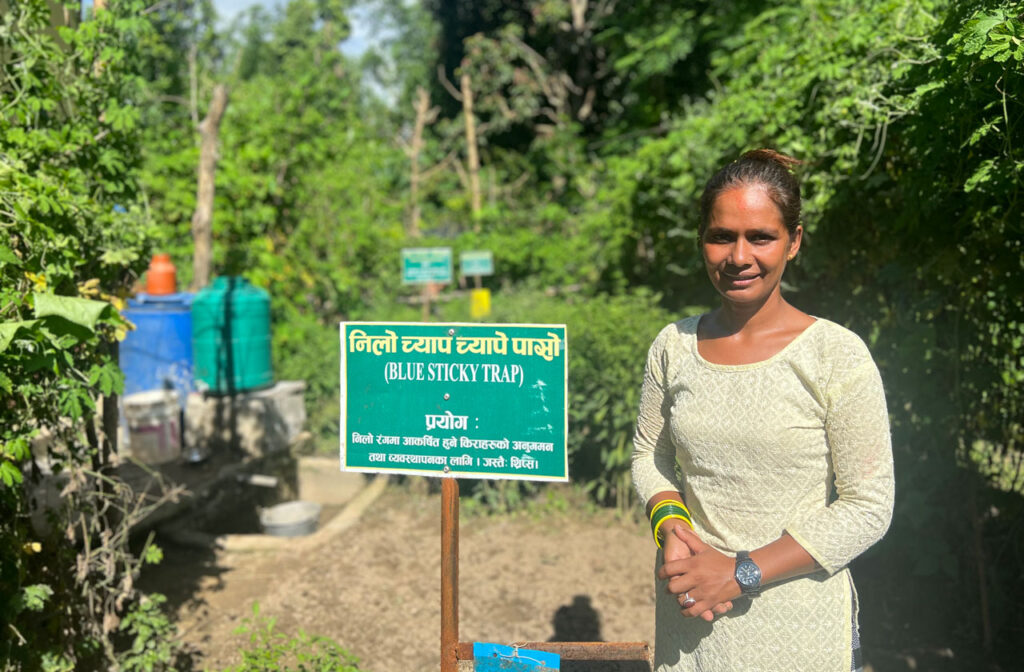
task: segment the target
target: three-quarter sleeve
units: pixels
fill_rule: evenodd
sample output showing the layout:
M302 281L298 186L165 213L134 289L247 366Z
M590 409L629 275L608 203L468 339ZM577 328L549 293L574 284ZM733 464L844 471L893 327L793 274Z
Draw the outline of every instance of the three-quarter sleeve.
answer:
M666 491L682 491L682 486L677 480L675 471L676 457L669 430L669 418L672 402L666 390L666 358L664 344L667 329L653 343L648 354L641 391L632 458L632 479L642 504L646 504L654 494Z
M888 415L882 383L878 370L865 345L858 340L854 348L845 348L827 384L825 398L826 406L825 431L835 476L836 499L827 506L786 527L786 531L831 575L842 568L882 537L890 525L894 498L894 473Z

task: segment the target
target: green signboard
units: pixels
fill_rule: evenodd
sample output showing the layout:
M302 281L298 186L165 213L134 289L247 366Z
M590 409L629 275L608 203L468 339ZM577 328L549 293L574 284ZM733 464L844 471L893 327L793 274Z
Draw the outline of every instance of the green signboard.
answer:
M402 266L402 284L450 283L452 279L452 248L444 247L437 248L405 248L401 250Z
M378 323L341 322L341 464L342 470L460 477L567 481L567 364L565 325Z
M494 271L493 256L491 251L483 250L485 251L465 251L460 254L460 274L463 276L476 276L493 275Z

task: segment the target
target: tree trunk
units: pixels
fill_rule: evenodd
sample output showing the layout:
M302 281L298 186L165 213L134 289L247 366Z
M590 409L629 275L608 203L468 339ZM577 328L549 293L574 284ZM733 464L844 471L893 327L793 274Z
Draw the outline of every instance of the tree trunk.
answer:
M196 291L208 284L210 278L212 254L212 220L215 190L215 173L219 128L228 100L228 94L225 85L219 83L215 88L208 113L199 125L200 139L200 151L196 207L192 220L191 226L194 245L192 291Z
M980 619L982 631L982 644L985 652L991 654L993 649L993 632L991 618L986 559L984 550L983 527L984 522L978 503L978 476L973 473L969 473L968 513L970 518L972 537L972 548L976 569L978 588Z
M417 87L417 99L414 107L416 115L412 139L407 152L410 159L410 207L408 233L411 237L419 237L420 233L419 226L420 220L419 187L422 175L420 168L419 161L423 146L423 134L425 127L436 119L439 109L430 107L429 95L423 87Z
M469 74L462 74L461 79L461 93L466 129L467 153L472 215L476 216L481 208L481 195L479 175L479 161L475 122L473 114L473 102L470 78ZM474 224L474 231L479 231L479 222Z

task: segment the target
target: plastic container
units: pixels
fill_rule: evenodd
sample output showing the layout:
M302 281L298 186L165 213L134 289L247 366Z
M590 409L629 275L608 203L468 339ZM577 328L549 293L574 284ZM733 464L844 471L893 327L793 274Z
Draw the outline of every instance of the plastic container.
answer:
M176 269L170 258L170 254L153 254L146 277L146 293L152 295L168 295L175 294L177 290Z
M146 464L157 465L173 461L179 458L181 451L181 434L180 425L181 411L175 390L152 390L125 396L122 401L128 432L130 453L136 459Z
M227 394L266 387L273 384L270 342L270 298L267 292L251 285L246 279L239 277L217 277L211 286L197 293L192 305L192 330L196 385L201 391L217 394Z
M285 537L305 536L312 533L316 530L322 508L320 504L315 502L299 500L280 504L260 511L260 520L264 533L272 536Z
M119 349L119 364L125 376L124 394L128 395L154 389L175 389L182 406L193 386L192 310L193 294L187 293L165 295L141 294L129 301L124 316L136 325L136 329L128 332Z

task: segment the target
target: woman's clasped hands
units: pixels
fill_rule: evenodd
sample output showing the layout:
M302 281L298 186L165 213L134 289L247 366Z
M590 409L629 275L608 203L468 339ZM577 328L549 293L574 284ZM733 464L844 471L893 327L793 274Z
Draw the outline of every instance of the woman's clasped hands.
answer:
M698 617L710 622L717 615L725 614L733 608L732 600L742 594L734 577L735 559L720 552L706 544L683 523L665 532L664 551L664 563L658 572L658 578L668 581L667 590L676 596L684 615L688 617Z

